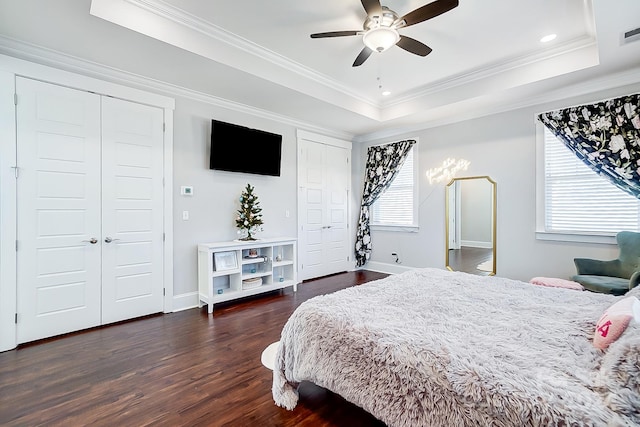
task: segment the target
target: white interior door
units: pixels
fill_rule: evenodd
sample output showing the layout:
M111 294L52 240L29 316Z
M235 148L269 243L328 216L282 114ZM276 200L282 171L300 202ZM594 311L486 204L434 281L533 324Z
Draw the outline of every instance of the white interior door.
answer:
M452 185L448 187L446 194L448 206L448 215L447 219L448 223L448 245L449 249L460 249L460 226L459 228L460 206L459 202L460 196L459 185L460 181L455 181Z
M350 268L349 257L348 211L350 166L349 161L349 150L305 139L299 139L298 179L299 183L299 277L304 280L347 270Z
M103 273L102 278L102 323L109 323L163 311L163 276L162 272L163 228L163 115L162 109L103 96L102 111L103 138L102 161L103 202L102 217Z
M17 236L18 240L17 265L17 302L19 321L16 340L20 343L100 325L100 268L101 260L100 227L100 96L93 94L17 77L16 81L17 103L17 163L19 167L19 177L17 181Z
M323 231L324 258L326 266L327 274L349 270L350 266L349 259L350 247L349 230L347 226L348 222L349 181L350 167L349 155L346 149L332 146L325 145L325 166L326 218Z
M299 274L300 280L304 280L325 275L324 254L323 225L326 221L325 207L326 203L326 196L324 187L325 179L325 154L324 145L302 139L299 143L298 175L299 179L299 216L300 224L299 253Z
M18 77L16 87L18 96L17 113L17 162L19 169L17 184L18 250L17 254L18 344L125 319L163 311L164 302L163 263L163 109L156 108Z

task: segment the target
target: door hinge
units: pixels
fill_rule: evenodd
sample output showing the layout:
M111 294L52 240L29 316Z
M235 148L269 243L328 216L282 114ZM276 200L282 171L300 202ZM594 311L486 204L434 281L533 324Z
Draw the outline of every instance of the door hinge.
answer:
M18 313L15 313L15 316L14 319L16 325L18 322Z
M17 253L18 250L18 240L16 240L15 243L15 249Z
M14 169L14 174L16 179L18 179L19 173L19 167L17 166L13 166L10 168Z
M350 261L350 256L347 256L347 261Z
M304 267L304 266L302 263L300 266L301 271L303 269Z
M16 105L17 107L18 103L18 98L17 93L14 93L14 105Z
M163 121L163 127L162 128L163 132L166 132L166 125Z
M162 238L163 242L166 241L166 233L163 232L163 234Z
M163 296L166 296L166 288L163 288Z

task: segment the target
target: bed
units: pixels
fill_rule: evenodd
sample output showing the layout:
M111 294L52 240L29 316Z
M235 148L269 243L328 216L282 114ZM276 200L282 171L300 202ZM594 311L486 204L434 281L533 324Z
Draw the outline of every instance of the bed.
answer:
M418 269L308 300L299 306L284 326L276 355L272 393L276 405L293 410L298 402L297 386L303 381L309 381L334 392L366 410L390 426L463 426L640 425L640 328L632 321L622 336L605 350L594 348L593 337L596 323L605 310L622 297L558 288L549 288L497 277L483 277L436 269Z

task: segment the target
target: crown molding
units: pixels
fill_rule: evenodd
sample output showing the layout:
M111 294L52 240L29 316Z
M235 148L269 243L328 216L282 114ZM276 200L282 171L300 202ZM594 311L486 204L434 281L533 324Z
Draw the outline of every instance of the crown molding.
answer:
M163 94L180 97L270 120L331 137L356 142L365 142L402 135L408 133L468 120L484 116L537 105L633 84L640 84L640 67L594 79L589 80L514 102L504 103L476 110L470 113L439 120L427 120L415 126L402 126L366 134L358 135L322 127L271 112L153 79L83 59L57 51L0 35L0 53L20 59L72 72Z
M333 129L329 129L268 111L179 86L83 59L51 49L21 41L0 35L0 54L6 55L23 60L91 77L162 94L184 98L273 121L340 139L351 140L355 135Z
M403 95L396 96L386 102L374 100L355 91L338 81L287 58L262 46L160 0L123 0L125 2L184 27L198 32L209 38L214 39L289 71L332 90L336 91L379 110L381 113L388 108L404 104L454 88L474 83L484 79L575 51L597 47L593 25L589 26L590 31L588 35L560 44L550 49L509 58L497 63L482 67L429 84ZM586 0L584 21L593 23L593 12L590 0ZM385 122L382 116L378 121Z
M464 102L465 93L473 97L482 97L484 93L480 86L492 87L504 90L538 80L553 77L554 69L561 73L572 72L598 63L596 41L592 33L542 51L538 50L513 57L423 86L417 90L382 100L373 100L332 78L305 66L162 0L92 0L90 14L161 40L233 68L241 69L254 75L381 123L413 115L412 111L436 108L440 105ZM585 20L594 14L590 8L585 13ZM527 70L514 80L514 72ZM563 54L568 56L563 62Z
M547 103L560 101L575 97L632 85L639 85L636 90L640 91L640 67L630 69L616 73L612 73L601 77L597 77L557 89L542 92L535 96L527 96L511 102L499 102L492 105L488 104L481 108L469 109L467 113L463 113L456 115L450 115L445 119L428 120L416 125L384 129L384 130L367 134L358 135L352 139L354 143L364 143L392 137L397 137L408 133L417 132L436 127L457 123L490 115L503 113L523 108L533 107ZM598 102L599 98L592 101Z
M636 67L631 69L598 77L582 82L567 86L544 93L537 96L533 96L519 103L512 103L508 110L529 107L546 103L561 101L569 98L597 93L598 92L620 88L632 85L638 85L638 90L640 90L640 67ZM598 102L602 100L593 98L590 102Z
M597 42L593 36L584 36L558 45L551 49L547 49L541 52L524 54L508 58L502 61L486 66L477 68L464 73L458 74L424 86L420 89L404 96L401 95L383 104L383 108L386 108L406 103L441 92L465 85L472 84L491 77L534 64L553 58L559 57L566 54L583 50L588 51L597 47Z
M304 78L319 84L330 90L339 92L360 102L379 109L381 103L354 90L340 82L262 46L218 26L186 12L160 0L123 0L127 3L186 28L196 31L209 38L214 39L275 65L287 71L295 73Z

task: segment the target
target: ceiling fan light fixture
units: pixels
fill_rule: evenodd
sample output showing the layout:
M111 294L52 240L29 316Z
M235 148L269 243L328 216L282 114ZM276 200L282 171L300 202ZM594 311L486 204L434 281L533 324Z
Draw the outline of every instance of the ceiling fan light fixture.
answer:
M460 0L435 0L400 17L397 13L387 7L380 4L380 0L360 0L368 16L363 24L362 31L335 31L311 34L311 38L324 38L362 35L364 46L353 63L352 67L361 66L370 56L374 52L381 53L395 45L408 52L423 57L433 52L430 47L419 41L405 35L400 36L398 29L414 25L436 17L458 6Z
M398 31L393 28L385 27L377 27L369 30L364 34L363 39L364 44L370 49L376 52L383 52L397 43L400 39Z

